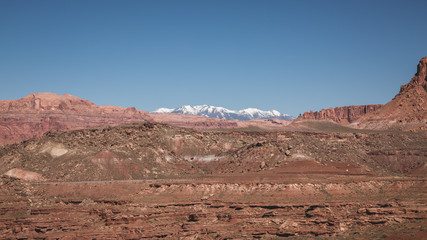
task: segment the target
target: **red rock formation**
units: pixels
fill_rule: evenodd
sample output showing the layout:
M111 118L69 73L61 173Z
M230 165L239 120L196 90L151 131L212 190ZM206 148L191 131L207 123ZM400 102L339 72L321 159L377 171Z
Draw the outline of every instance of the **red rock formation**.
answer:
M248 121L243 121L208 118L200 116L180 114L150 114L144 111L139 111L134 108L125 108L113 106L99 106L89 101L67 94L59 95L52 93L35 93L18 100L0 100L0 146L14 143L34 137L38 137L48 131L64 131L116 125L144 121L154 121L176 126L195 129L227 129L253 127L268 129L283 128L292 121L259 119Z
M184 183L179 181L129 182L119 182L51 183L31 185L3 175L0 179L0 239L139 239L143 238L158 239L192 239L197 235L201 239L279 239L296 236L305 239L321 238L356 239L383 239L391 230L395 234L401 228L408 236L399 236L391 239L425 239L426 232L424 228L427 214L423 191L425 187L420 180L387 180L371 179L367 181L355 179L351 181L285 184L281 183L266 183L254 182L208 183L198 181L194 183Z
M417 71L415 75L411 80L410 82L406 84L401 86L401 89L398 95L404 94L412 89L422 87L426 92L427 90L427 57L423 57L425 58L422 58L417 66Z
M362 116L366 115L367 113L374 112L382 106L381 104L377 104L373 105L369 105L349 106L324 109L320 111L314 111L306 112L298 117L296 121L303 120L331 120L338 123L347 124L353 122Z
M31 138L40 136L46 132L51 131L64 131L91 128L103 126L112 126L134 122L149 121L155 121L186 128L199 129L241 128L254 126L267 129L284 127L290 123L290 121L278 120L273 122L272 120L262 120L242 121L208 118L200 116L177 114L150 114L145 111L139 111L134 108L125 108L113 106L99 106L89 101L67 94L59 95L52 93L36 93L17 100L0 100L0 146L14 143Z
M0 100L0 145L10 144L34 137L38 137L48 131L62 131L89 128L104 126L110 126L128 123L152 120L148 113L144 111L138 111L134 108L126 108L111 106L99 106L89 101L68 94L60 95L52 93L36 93L17 100Z
M383 129L386 128L397 128L407 130L427 130L427 57L423 57L420 61L417 68L417 72L410 82L402 86L399 93L389 102L377 111L371 113L358 120L354 125L358 127L365 128Z

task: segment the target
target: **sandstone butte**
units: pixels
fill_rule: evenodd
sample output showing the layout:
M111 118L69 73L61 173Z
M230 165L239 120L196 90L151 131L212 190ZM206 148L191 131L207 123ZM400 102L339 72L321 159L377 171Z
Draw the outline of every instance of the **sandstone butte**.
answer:
M359 128L381 129L390 128L394 128L406 130L427 130L427 57L423 57L419 62L416 73L409 83L402 86L399 93L389 102L376 111L367 114L356 121L353 125Z
M402 86L399 93L389 102L384 105L377 104L373 105L366 105L339 107L326 109L314 112L306 112L298 117L295 121L312 120L330 120L345 125L356 128L377 129L386 129L415 130L427 130L427 78L426 74L427 70L427 57L423 57L419 62L416 73L409 83Z

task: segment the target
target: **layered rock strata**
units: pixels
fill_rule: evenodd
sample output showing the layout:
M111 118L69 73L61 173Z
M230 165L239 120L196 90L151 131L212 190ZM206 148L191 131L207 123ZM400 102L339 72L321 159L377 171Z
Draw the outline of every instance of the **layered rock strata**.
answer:
M111 106L99 106L89 101L68 94L60 95L52 93L35 93L18 100L0 100L0 146L14 143L31 138L40 136L49 131L65 131L79 129L92 128L102 126L111 126L135 122L142 122L152 120L148 113L144 111L139 111L134 108L126 108Z
M331 120L338 123L344 124L348 124L353 122L359 118L371 112L378 110L383 105L379 104L374 104L372 105L367 105L349 106L323 109L319 111L314 111L306 112L299 116L296 120Z
M67 183L55 183L31 186L19 183L15 180L3 177L0 182L3 191L0 195L0 238L35 239L66 239L70 238L91 239L139 239L143 238L190 239L195 236L202 239L267 239L296 236L314 237L316 236L364 239L382 237L389 225L393 228L402 227L412 235L411 239L422 239L415 236L425 236L425 229L421 228L427 219L426 205L421 198L412 198L419 188L425 188L425 184L418 180L398 180L384 181L378 180L329 183L276 184L268 183L178 183L174 182L134 183L115 182Z
M17 100L0 100L0 146L16 143L21 141L40 136L49 131L65 131L106 126L112 126L137 122L154 121L181 127L196 129L228 129L254 127L266 129L273 129L282 128L288 125L292 121L273 119L256 119L249 121L228 120L222 119L208 118L200 116L167 113L163 114L150 114L145 111L136 110L134 107L130 108L125 108L113 106L99 106L89 101L67 94L59 95L52 93L36 93Z

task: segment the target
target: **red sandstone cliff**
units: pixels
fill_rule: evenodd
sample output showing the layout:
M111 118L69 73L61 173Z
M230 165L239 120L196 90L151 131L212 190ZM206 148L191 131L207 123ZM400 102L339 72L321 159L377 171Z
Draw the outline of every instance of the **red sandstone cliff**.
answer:
M350 124L350 126L358 128L379 129L386 129L391 128L403 130L427 130L427 57L423 57L420 61L417 67L417 72L410 82L402 86L399 93L389 102L384 105L371 105L353 106L324 109L320 111L316 112L311 111L299 116L295 121L308 120L331 120L341 124Z
M417 72L408 84L402 85L399 93L389 102L377 111L368 114L354 123L354 126L361 128L371 128L375 129L394 128L409 130L427 130L427 57L423 57L420 61L417 67Z
M14 143L35 137L38 137L48 131L64 131L91 128L105 126L112 126L134 122L149 121L154 121L176 126L195 129L241 128L254 127L252 126L267 129L283 128L292 121L278 120L257 120L245 121L229 120L210 118L199 116L179 114L150 114L144 111L139 111L134 108L125 108L113 106L99 106L89 101L67 94L59 95L52 93L36 93L17 100L0 100L0 146Z
M375 105L369 105L349 106L323 109L320 111L314 111L306 112L298 117L296 121L305 120L331 120L338 123L344 124L348 124L353 122L359 118L367 114L368 113L373 112L379 109L383 105L377 104Z
M110 126L128 123L146 121L152 120L148 113L144 111L139 111L134 108L126 108L111 106L99 106L89 101L68 94L60 95L52 93L36 93L17 100L0 100L0 145L10 144L34 137L38 137L48 131L63 131L96 127L103 126Z

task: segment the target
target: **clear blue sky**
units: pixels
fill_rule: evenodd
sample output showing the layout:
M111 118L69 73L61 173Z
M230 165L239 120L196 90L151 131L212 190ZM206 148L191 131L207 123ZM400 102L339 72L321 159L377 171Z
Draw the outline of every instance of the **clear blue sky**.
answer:
M109 1L105 0L75 1L44 1L0 0L0 99L17 99L34 92L54 92L60 94L67 93L90 100L99 105L134 106L138 109L151 111L162 106L172 108L184 105L210 104L236 110L251 107L267 110L273 109L296 116L305 111L337 106L385 103L393 98L402 84L408 82L415 72L419 59L427 55L427 1L392 0L358 1L239 0L209 1L161 0Z

